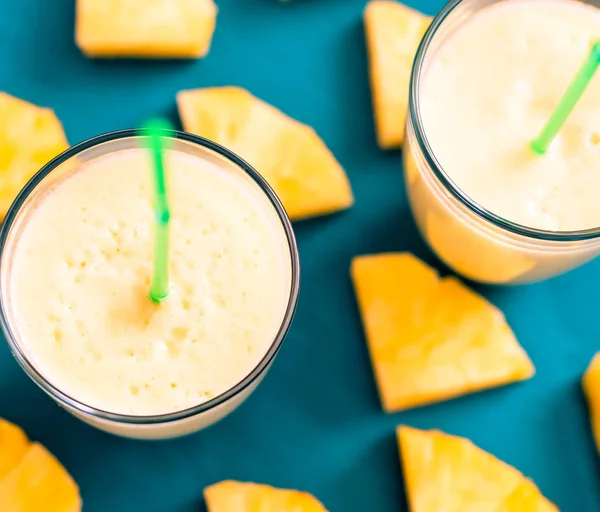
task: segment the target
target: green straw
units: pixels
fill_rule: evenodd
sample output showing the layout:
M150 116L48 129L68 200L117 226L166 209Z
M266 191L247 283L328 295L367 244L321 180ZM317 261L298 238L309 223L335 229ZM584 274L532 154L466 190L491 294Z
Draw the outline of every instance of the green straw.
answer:
M151 152L155 191L154 209L155 217L155 228L153 274L149 294L152 301L158 303L167 298L169 291L169 228L170 214L165 181L164 151L165 147L163 130L173 129L166 120L156 119L147 123L144 127L143 135L148 136L148 148Z
M597 41L592 47L585 61L579 70L544 127L538 137L531 142L531 147L534 152L540 155L546 153L551 143L558 133L582 95L595 73L600 63L600 41Z

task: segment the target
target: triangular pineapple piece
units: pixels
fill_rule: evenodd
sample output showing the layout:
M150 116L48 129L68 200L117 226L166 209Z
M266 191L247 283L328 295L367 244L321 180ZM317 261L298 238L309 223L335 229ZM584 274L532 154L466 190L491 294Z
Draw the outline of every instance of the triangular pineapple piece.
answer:
M503 314L494 306L453 277L440 278L436 271L409 253L391 253L378 255L356 257L352 263L351 272L365 330L383 408L388 412L424 405L531 377L535 371L525 352L518 343Z
M592 360L583 378L582 384L588 403L593 434L598 451L600 451L600 352L598 352Z
M75 38L77 44L83 53L90 57L177 58L203 58L209 51L216 23L217 9L213 0L77 0L76 33Z
M237 87L216 87L179 92L177 99L183 126L186 131L205 137L226 147L253 165L274 189L293 220L327 214L350 207L353 202L353 195L345 172L330 151L312 128L293 119L274 107L255 97L245 90Z
M267 485L229 481L222 481L206 488L204 494L207 505L208 512L327 512L323 505L309 493L294 490L278 489Z
M431 22L431 18L392 0L373 0L367 4L364 14L364 18L376 133L379 146L384 149L400 147L403 141L405 123L408 105L410 76L416 51L424 33Z
M17 426L0 418L0 482L21 460L27 451L29 445L29 441L23 430Z
M558 512L557 508L544 497L534 483L517 470L476 446L468 439L450 435L436 430L425 431L402 426L397 431L406 489L411 512L526 512Z
M0 483L0 510L8 512L77 512L81 510L81 502L77 485L61 464L44 447L37 443L32 443L21 461Z
M0 92L0 221L4 217L10 205L26 182L42 167L61 152L69 147L61 124L52 110L39 107L4 93Z

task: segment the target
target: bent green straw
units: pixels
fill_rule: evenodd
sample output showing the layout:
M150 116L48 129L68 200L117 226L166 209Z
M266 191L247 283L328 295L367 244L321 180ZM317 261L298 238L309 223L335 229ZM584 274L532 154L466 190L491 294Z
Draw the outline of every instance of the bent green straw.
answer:
M595 73L600 63L600 41L597 41L592 47L585 61L579 70L544 127L538 137L531 142L531 147L534 152L541 155L547 151L551 143L558 133L582 95Z
M168 200L166 192L164 160L164 136L163 131L171 129L170 125L166 120L156 119L147 123L144 127L142 134L148 137L147 142L148 148L151 152L155 191L154 201L155 227L153 273L149 294L153 302L159 303L167 297L169 292L169 228L170 214Z

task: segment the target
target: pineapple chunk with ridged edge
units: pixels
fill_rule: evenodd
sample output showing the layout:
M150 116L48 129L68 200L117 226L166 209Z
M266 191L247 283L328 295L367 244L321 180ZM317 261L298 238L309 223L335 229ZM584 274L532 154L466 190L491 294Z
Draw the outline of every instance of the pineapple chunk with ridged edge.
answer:
M91 57L170 58L201 58L208 54L216 24L217 8L213 0L77 0L75 39L78 46L85 55Z
M416 51L423 35L431 22L431 18L394 0L372 0L367 5L364 12L364 18L375 125L378 144L382 149L396 148L402 146L408 105L410 76Z
M29 445L29 441L23 430L17 426L0 418L0 482L21 460L27 451Z
M440 277L437 272L410 253L386 253L355 257L352 262L351 273L382 405L387 413L430 404L436 402L530 378L534 373L534 368L526 353L516 339L502 312L484 298L471 290L455 277Z
M237 87L215 87L202 89L182 91L176 96L183 126L186 131L209 139L226 147L254 166L276 192L291 219L295 220L332 213L350 207L353 203L353 194L347 177L342 167L313 128L291 118L276 108L257 98L244 89Z
M6 93L0 92L0 220L2 220L11 204L21 189L36 172L53 158L69 147L61 123L51 109L39 107L10 95Z
M78 487L65 469L54 456L38 443L32 443L18 465L0 481L0 510L7 512L78 512L82 509Z
M308 493L300 491L275 488L267 485L232 481L222 481L206 488L204 494L209 512L327 512L324 506L314 497Z
M593 435L596 443L597 450L600 451L600 351L593 358L588 367L583 378L582 385L588 404Z
M399 426L397 432L407 496L411 512L472 512L559 512L557 507L545 498L533 482L516 469L474 445L470 440L435 430L426 431L404 426Z

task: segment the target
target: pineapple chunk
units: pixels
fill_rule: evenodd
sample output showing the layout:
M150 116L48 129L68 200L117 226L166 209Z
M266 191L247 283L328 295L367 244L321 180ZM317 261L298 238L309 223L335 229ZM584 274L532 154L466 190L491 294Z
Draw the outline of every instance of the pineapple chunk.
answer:
M22 429L15 425L4 420L0 419L0 482L21 460L27 451L29 445L29 441Z
M312 128L289 117L279 110L255 97L245 90L237 87L217 87L179 92L177 99L183 126L186 131L205 137L226 147L241 156L257 169L277 193L292 220L327 214L350 207L353 203L353 195L345 172L330 151Z
M32 443L21 461L0 483L0 510L8 512L77 512L81 510L81 501L77 485L61 464L44 447L37 443Z
M0 219L1 221L18 193L25 184L42 166L69 147L61 124L52 110L39 107L4 93L0 92Z
M534 374L534 368L525 351L521 348L501 311L453 277L440 278L435 271L410 253L399 253L356 257L352 263L351 272L368 343L376 380L384 411L391 412L416 407L529 378Z
M593 434L597 448L600 452L600 352L598 352L592 360L583 378L582 384L588 403Z
M412 67L416 51L424 33L431 22L431 18L392 0L372 0L367 5L364 16L375 124L377 138L380 148L385 149L400 147L403 141L409 94L409 84Z
M558 512L558 508L544 497L534 483L516 469L477 447L468 439L450 435L437 430L424 431L400 425L397 431L407 495L411 512L480 512L484 511L505 512Z
M216 23L217 9L213 0L77 0L76 32L75 36L76 42L83 53L90 57L184 58L198 58L206 56L209 50Z
M224 481L208 487L203 491L209 512L265 512L269 511L278 512L327 512L323 505L309 493L294 490L280 489L265 485L232 481Z

